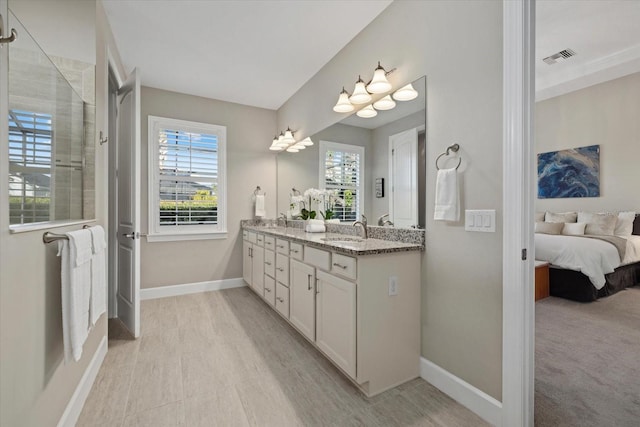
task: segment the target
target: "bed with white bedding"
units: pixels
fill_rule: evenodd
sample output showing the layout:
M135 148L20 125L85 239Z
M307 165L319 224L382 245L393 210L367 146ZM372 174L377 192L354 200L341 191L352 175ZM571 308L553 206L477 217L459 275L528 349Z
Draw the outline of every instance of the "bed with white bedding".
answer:
M535 233L535 260L550 262L550 291L552 295L579 301L592 301L600 297L613 294L623 289L640 283L640 235L636 235L638 230L634 227L634 234L626 236L578 236L543 234ZM639 216L634 223L640 223Z

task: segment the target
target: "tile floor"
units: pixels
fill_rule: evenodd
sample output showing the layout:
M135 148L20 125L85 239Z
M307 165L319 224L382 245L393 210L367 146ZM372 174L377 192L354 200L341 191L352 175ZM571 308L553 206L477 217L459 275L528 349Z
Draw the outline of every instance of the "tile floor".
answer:
M481 419L421 379L417 379L373 398L366 398L319 353L274 311L246 287L221 291L144 301L141 308L141 339L130 340L121 335L110 333L109 350L76 426L156 427L241 426L486 426Z

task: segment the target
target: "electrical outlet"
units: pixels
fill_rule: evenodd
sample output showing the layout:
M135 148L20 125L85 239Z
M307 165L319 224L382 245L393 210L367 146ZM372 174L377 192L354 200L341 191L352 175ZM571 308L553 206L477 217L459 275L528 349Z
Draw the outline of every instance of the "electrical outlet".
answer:
M398 294L398 278L395 276L390 276L389 279L389 296L394 296Z

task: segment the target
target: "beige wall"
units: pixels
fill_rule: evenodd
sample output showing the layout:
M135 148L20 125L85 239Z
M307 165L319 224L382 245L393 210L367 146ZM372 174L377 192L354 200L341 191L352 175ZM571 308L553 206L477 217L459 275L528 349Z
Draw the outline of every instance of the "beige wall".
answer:
M341 117L331 110L342 86L352 87L356 75L370 76L378 60L387 67L398 67L389 79L396 84L427 76L427 227L426 250L422 262L422 355L428 359L497 399L501 399L502 283L502 142L502 7L500 1L430 1L426 2L394 2L308 82L278 111L278 128L293 127L303 137L331 125ZM462 209L497 209L497 233L466 233L462 223L448 224L432 221L436 169L432 160L454 142L461 144Z
M102 316L85 343L81 360L64 365L63 358L60 301L59 261L55 244L43 245L42 230L11 235L8 230L6 181L3 177L0 193L0 242L0 348L0 426L56 426L88 365L107 331L106 316ZM96 64L96 114L97 124L101 126L105 111L105 94L100 91L106 84L105 39L104 31L110 31L100 3L90 2L60 1L48 12L47 19L66 29L64 34L73 33L74 28L79 31L73 36L86 44L88 26L94 29L89 40L91 62ZM106 177L106 151L96 146L96 221L106 227L107 194L103 187ZM60 42L58 35L46 34L47 27L41 27L42 10L29 3L19 17L31 32L50 41ZM0 165L0 174L6 176L8 166L3 155ZM59 233L79 228L75 226L52 229ZM6 81L2 81L1 94L6 92ZM16 14L23 10L17 5Z
M632 210L640 212L640 118L640 72L567 94L536 103L535 144L535 153L600 144L600 197L589 198L540 199L536 201L536 211L609 211Z
M276 159L268 149L276 129L276 111L268 110L151 88L143 87L141 92L142 144L142 171L141 229L144 234L148 229L148 194L147 190L148 164L148 133L147 124L149 115L227 126L227 222L228 234L227 239L148 243L144 238L141 243L141 287L145 288L225 279L242 277L242 240L240 234L240 220L254 217L252 195L257 185L266 193L266 203L267 217L276 217Z

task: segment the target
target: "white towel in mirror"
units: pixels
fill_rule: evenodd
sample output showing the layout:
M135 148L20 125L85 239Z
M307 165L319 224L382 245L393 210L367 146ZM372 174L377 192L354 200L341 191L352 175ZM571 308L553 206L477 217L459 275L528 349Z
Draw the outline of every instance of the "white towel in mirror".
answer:
M265 201L265 195L255 195L255 217L262 217L266 216Z

